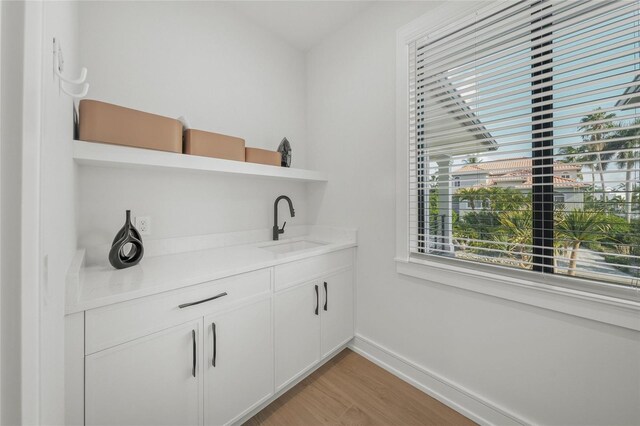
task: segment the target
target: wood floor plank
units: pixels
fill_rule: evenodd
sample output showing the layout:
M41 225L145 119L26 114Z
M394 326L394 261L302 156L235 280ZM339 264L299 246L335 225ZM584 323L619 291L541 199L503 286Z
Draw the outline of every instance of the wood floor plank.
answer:
M439 424L449 424L449 416L453 413L456 418L461 415L442 403L434 404L434 400L416 388L384 370L368 360L361 357L354 353L355 356L344 358L347 363L355 363L357 367L346 370L349 374L353 374L354 379L360 379L364 378L372 383L371 388L377 387L381 402L385 402L406 412L408 425L413 420L420 424L433 419Z
M323 377L318 380L330 380L334 382L336 391L346 398L350 398L361 409L377 419L381 419L386 424L420 425L425 424L444 424L444 420L435 415L429 410L420 410L421 407L416 407L415 401L405 397L404 393L397 383L385 383L370 375L370 367L367 366L361 370L342 370L340 374L330 378Z
M360 425L384 426L391 425L474 425L475 423L455 411L350 350L346 349L249 420L245 425L254 426L260 425L269 426Z
M342 415L339 421L340 425L350 426L355 425L375 425L379 423L363 410L356 406L352 406Z

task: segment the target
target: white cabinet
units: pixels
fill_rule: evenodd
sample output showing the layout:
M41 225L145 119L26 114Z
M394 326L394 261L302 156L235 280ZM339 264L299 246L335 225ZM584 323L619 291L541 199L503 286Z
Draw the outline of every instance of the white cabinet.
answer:
M78 325L66 328L70 335L67 343L68 361L77 364L84 359L84 369L76 369L70 377L79 398L67 407L70 417L92 425L225 425L239 423L263 404L270 401L276 393L301 378L352 338L354 330L353 250L340 250L189 287L138 298L85 311L68 324Z
M85 417L87 425L199 425L201 417L200 395L201 383L201 319L164 330L87 356L85 360L86 375L85 380Z
M273 395L273 353L271 311L271 298L264 299L224 313L204 317L205 334L204 389L204 425L223 425L236 421L253 408Z
M321 360L349 341L354 336L354 298L353 269L350 265L353 253L350 249L329 255L287 264L276 270L276 290L280 281L280 290L275 293L274 312L276 392L284 388ZM317 278L311 278L321 270L325 272ZM309 281L295 285L305 279Z
M322 282L323 290L323 301L321 317L321 342L322 356L325 357L351 339L354 334L354 303L353 270L348 269L341 272L325 277Z
M189 288L132 300L85 312L85 424L126 425L164 424L171 425L221 425L233 422L273 394L274 380L272 313L271 270L265 269L206 283ZM216 363L214 367L214 347Z
M197 318L201 318L213 312L225 310L242 302L263 295L268 297L271 293L271 274L269 270L263 269L201 284L186 288L135 299L86 311L85 316L86 335L84 339L86 355L171 327Z
M319 294L320 290L318 282L311 282L276 293L274 304L274 313L276 373L276 391L285 386L293 379L317 362L320 357L320 316Z

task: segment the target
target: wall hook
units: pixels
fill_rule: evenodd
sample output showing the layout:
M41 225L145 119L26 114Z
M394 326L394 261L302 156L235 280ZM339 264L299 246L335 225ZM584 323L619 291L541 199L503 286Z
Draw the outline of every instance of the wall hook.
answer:
M88 92L89 88L89 83L84 82L83 89L80 93L72 93L66 90L62 84L60 84L60 88L64 93L73 98L82 98L86 96Z
M64 69L64 59L60 42L54 37L53 40L53 60L54 76L59 79L59 89L72 98L81 98L86 96L89 89L89 85L86 81L87 75L87 68L82 67L79 78L72 79L74 78L65 77L62 73ZM83 88L81 92L75 93L68 91L62 84L66 83L74 85L78 85L83 84Z

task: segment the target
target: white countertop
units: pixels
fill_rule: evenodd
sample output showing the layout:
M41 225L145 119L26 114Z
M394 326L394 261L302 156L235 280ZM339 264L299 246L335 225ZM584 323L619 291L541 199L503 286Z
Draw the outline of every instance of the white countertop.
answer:
M299 237L275 242L257 242L249 244L162 255L143 258L140 264L119 271L108 265L84 266L84 251L80 251L71 267L67 282L66 313L70 314L120 302L202 283L255 270L271 267L276 265L357 246L355 239L329 241L313 237ZM279 243L293 242L300 240L322 242L320 246L287 253L275 253L260 247Z

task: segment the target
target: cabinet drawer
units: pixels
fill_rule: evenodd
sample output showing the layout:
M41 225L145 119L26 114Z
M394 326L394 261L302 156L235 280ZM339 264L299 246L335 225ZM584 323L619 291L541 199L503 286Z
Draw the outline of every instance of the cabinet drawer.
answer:
M229 307L255 296L270 294L271 288L270 270L264 269L190 287L132 300L87 311L85 317L85 354L90 354L152 333Z
M280 290L327 275L327 274L353 265L353 249L348 249L310 258L275 266L275 291Z

